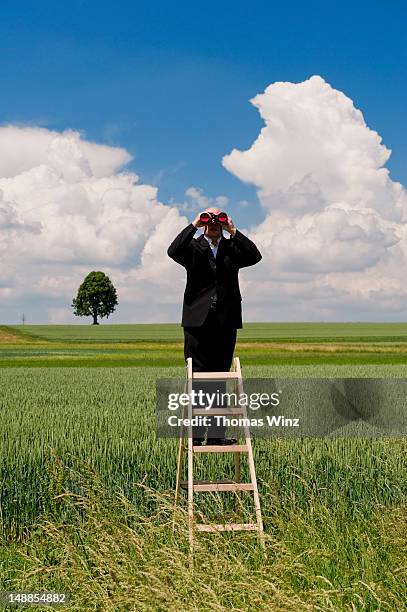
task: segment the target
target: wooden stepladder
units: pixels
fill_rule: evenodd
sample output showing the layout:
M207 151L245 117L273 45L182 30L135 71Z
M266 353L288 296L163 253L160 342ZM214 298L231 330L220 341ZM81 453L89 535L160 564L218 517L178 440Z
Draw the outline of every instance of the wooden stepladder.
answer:
M193 549L195 532L244 531L257 531L261 546L265 551L264 531L254 462L250 430L246 423L243 427L245 442L228 445L211 445L193 446L193 430L191 422L193 416L209 416L222 415L247 419L247 410L246 405L231 407L193 408L191 401L184 408L184 414L183 418L188 420L189 426L181 426L176 479L175 507L179 501L181 487L187 489L188 493L189 538L191 553ZM256 519L256 523L203 524L196 523L194 515L194 494L200 492L219 492L228 491L232 492L243 491L252 492ZM205 481L198 481L193 479L194 469L194 455L204 453L234 453L235 480ZM238 396L243 398L243 384L239 357L233 359L232 372L193 372L192 365L192 358L187 358L185 389L190 398L194 380L205 379L234 380ZM250 482L241 483L240 472L240 463L242 454L247 455L250 478ZM182 480L184 450L187 450L187 481Z

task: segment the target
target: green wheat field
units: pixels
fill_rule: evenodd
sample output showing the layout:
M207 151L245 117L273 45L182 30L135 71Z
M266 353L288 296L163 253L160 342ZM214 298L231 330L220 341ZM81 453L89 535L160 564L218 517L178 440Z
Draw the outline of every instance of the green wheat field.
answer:
M403 439L292 439L254 440L253 444L266 537L266 557L262 553L255 533L207 534L198 535L192 566L189 553L185 502L173 518L177 441L155 438L155 379L185 376L181 327L177 325L100 325L0 325L0 591L67 591L70 595L69 610L146 611L307 610L392 611L407 610L407 441ZM239 331L236 349L246 378L285 377L407 377L407 323L248 323ZM211 521L252 522L250 498L225 493L197 495L197 510ZM231 456L198 457L197 478L227 477L233 468Z

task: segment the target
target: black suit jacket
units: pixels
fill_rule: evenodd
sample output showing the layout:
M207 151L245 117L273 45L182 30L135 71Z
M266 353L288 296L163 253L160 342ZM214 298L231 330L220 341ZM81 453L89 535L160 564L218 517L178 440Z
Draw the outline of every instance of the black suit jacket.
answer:
M236 328L242 328L242 320L241 297L238 279L238 273L240 268L256 264L262 257L255 244L237 229L234 237L228 239L221 237L215 259L208 241L202 234L197 240L194 236L197 228L191 223L176 237L168 249L167 254L175 261L186 268L187 274L187 282L184 294L182 321L181 326L186 327L194 327L201 326L207 317L211 304L211 298L217 295L217 311L222 324Z

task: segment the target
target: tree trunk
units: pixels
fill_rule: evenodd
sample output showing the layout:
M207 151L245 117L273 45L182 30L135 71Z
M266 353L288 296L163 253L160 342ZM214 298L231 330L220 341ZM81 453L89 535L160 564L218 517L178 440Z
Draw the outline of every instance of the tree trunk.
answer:
M98 321L97 320L97 311L93 313L93 325L99 325Z

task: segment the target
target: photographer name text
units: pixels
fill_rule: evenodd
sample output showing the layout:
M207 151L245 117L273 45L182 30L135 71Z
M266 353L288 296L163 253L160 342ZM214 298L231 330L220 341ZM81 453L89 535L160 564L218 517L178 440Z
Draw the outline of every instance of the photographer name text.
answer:
M266 427L300 427L300 418L288 418L283 415L267 415L265 419L261 418L233 417L229 417L224 415L202 416L195 416L190 419L177 417L176 415L171 415L168 419L168 425L171 427L209 427L212 423L211 419L214 419L217 426L232 427L257 427L261 428Z

